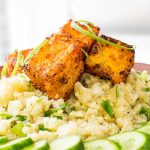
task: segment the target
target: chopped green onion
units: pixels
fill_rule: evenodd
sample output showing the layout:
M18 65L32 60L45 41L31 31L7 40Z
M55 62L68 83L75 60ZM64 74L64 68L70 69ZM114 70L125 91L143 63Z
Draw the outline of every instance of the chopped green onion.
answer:
M103 108L108 114L112 119L113 115L113 109L109 101L110 100L104 100L106 101L102 101L101 105Z
M85 30L76 23L73 21L72 20L71 26L78 31L87 36L90 38L91 38L100 42L106 43L106 44L120 48L128 49L129 50L133 50L133 46L132 48L127 48L129 47L119 45L115 43L113 43L102 38L103 37L98 37L98 36Z
M51 116L51 115L61 109L63 108L51 108L51 109L46 111L45 113L44 111L44 116L47 117Z
M63 108L63 112L64 114L68 114L72 111L75 111L76 109L74 106L72 107L68 104L65 105L68 106Z
M61 109L65 108L68 104L68 102L64 102L64 103L60 105L60 109Z
M22 64L23 66L25 64L34 56L36 52L46 44L48 43L48 39L45 39L45 40L32 50L27 56Z
M48 110L44 112L44 116L47 117L51 116L52 113L54 113L50 110Z
M16 115L15 118L19 121L25 121L27 118L27 116L20 115Z
M4 77L6 77L7 73L7 69L8 65L7 62L3 67L3 68L1 72L1 78Z
M85 55L87 60L88 58L89 60L89 55L85 50L81 48L81 49Z
M54 115L53 117L55 117L60 120L64 119L63 118L62 116L58 116Z
M26 79L26 77L25 76L21 74L20 77L24 79Z
M47 110L44 114L45 117L49 117L50 116L54 113L60 110L61 109L63 108L58 107L60 108L52 108L49 110Z
M15 66L11 75L12 76L16 75L17 71L19 67L21 58L22 58L21 53L22 52L18 51L17 60Z
M44 127L44 124L40 124L38 125L39 129L39 130L46 131L51 131L49 129Z
M7 113L0 113L0 117L8 119L12 118L13 116Z
M143 126L144 125L148 123L146 122L139 122L141 123L136 123Z
M39 104L43 99L41 96L39 99L38 98L36 102Z
M12 133L20 137L22 137L26 136L23 132L22 130L24 126L25 125L21 122L19 123L18 123L14 126L11 128Z
M117 84L116 86L116 98L120 97L119 96L119 88Z
M44 116L47 117L51 116L52 114L62 109L66 109L65 108L68 104L69 103L65 102L64 103L59 106L61 107L55 108L51 108L51 109L46 111L45 113L44 111ZM64 110L63 110L64 112L66 111Z
M147 118L148 122L150 119L150 108L145 108L147 107L142 106L139 113L142 114L144 114Z
M75 106L74 106L70 108L71 111L75 111L76 110Z
M92 34L96 34L95 33L91 27L85 22L84 23L82 22L79 23L87 27L87 28Z
M45 127L44 129L44 124L40 124L38 125L39 129L39 130L43 130L44 132Z
M87 106L82 110L85 112L89 111L88 110L88 106Z
M0 117L4 118L9 119L13 117L14 116L7 113L0 113ZM20 121L24 121L28 118L25 116L21 115L17 115L15 116L16 120Z
M26 122L25 126L30 127L31 127L31 124L27 123Z
M150 88L145 88L145 90L144 88L145 92L150 92Z
M20 65L23 66L24 64L24 57L22 57L20 61Z
M69 112L68 108L70 108L66 106L68 106L68 102L64 102L61 106L60 104L60 107L63 111L63 113L68 114Z
M78 20L77 22L84 23L88 24L87 23L91 25L95 25L91 22L86 20Z

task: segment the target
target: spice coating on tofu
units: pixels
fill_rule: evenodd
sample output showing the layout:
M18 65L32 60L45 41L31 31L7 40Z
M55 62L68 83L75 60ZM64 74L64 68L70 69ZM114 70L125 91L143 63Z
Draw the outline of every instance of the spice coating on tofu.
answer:
M88 51L94 41L94 40L88 37L77 31L71 27L71 20L70 20L62 27L58 33L52 35L49 39L48 43L41 48L38 52L38 53L34 55L24 67L25 72L30 79L33 84L42 91L47 93L50 99L57 99L62 98L67 99L69 96L74 87L75 82L79 79L82 74L84 70L84 54L82 50L83 49L87 51ZM99 29L99 28L92 26L91 27L98 35Z
M95 40L95 42L92 46L89 52L89 57L85 62L85 71L92 74L99 76L102 78L110 79L111 80L113 84L117 84L126 80L126 78L130 72L134 64L134 54L135 54L134 50L130 50L122 48L119 48L115 46L111 46L105 43L96 42ZM118 40L113 39L113 38L102 35L102 39L103 38L111 42L115 43L119 45L125 46L129 48L131 48L131 46Z

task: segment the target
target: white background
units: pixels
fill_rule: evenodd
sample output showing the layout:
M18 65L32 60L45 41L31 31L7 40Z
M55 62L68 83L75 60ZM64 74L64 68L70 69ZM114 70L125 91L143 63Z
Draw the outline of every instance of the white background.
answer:
M150 4L150 0L0 0L0 64L4 63L4 56L12 51L17 48L21 50L22 49L31 48L35 46L39 43L46 37L57 31L59 27L65 23L69 18L78 19L82 19L89 20L100 26L101 30L101 33L117 38L124 41L137 47L136 52L136 62L150 63Z

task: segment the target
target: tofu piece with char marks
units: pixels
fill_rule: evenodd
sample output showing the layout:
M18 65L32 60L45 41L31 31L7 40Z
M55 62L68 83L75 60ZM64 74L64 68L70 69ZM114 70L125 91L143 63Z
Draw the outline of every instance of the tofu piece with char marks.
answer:
M123 48L119 48L115 46L111 46L105 43L103 43L95 41L91 48L89 52L89 60L88 58L85 62L85 71L92 74L99 76L102 78L109 79L111 80L113 84L117 84L125 81L132 68L134 64L134 58L135 52L134 50L130 50ZM125 47L132 48L131 46L118 40L102 35L101 37L109 41Z
M74 87L75 82L79 80L84 70L84 60L85 56L82 49L86 50L87 51L89 50L94 41L94 40L84 35L71 27L71 20L70 20L62 27L61 27L58 33L52 35L49 39L48 43L41 48L38 52L38 53L33 56L24 67L24 70L27 75L31 80L31 81L36 87L42 91L47 93L49 97L49 98L54 99L64 98L66 100L69 96ZM98 33L100 28L90 25L93 30L94 30L97 35ZM87 30L88 29L84 26L79 24L81 26L85 29Z

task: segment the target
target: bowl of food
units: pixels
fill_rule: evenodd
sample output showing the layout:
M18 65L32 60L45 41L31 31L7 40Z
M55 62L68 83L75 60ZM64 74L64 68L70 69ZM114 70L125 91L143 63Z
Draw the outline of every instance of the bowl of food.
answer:
M24 149L31 149L40 148L45 150L50 148L54 150L95 150L99 149L104 150L118 150L122 149L134 150L138 149L142 150L146 150L150 149L150 127L149 123L150 117L150 66L145 64L138 63L134 63L135 51L134 46L125 43L102 34L98 27L87 21L77 21L69 20L65 25L60 28L59 32L52 35L44 40L41 44L34 48L15 52L7 56L5 65L0 68L1 75L0 86L0 144L0 149Z

